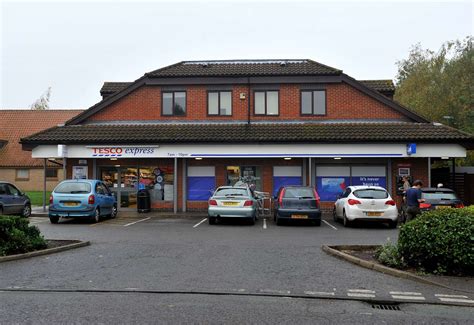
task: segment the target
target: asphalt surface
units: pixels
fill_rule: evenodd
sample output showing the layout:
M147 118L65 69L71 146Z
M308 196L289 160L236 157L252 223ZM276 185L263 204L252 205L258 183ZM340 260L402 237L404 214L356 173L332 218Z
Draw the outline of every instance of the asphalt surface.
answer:
M464 301L464 306L473 306L474 293L465 293L398 278L359 267L328 255L321 250L322 244L380 244L397 238L398 230L380 226L363 225L356 228L343 228L341 224L329 220L320 227L300 225L276 226L273 222L260 220L253 226L234 221L211 226L200 218L165 219L147 214L129 217L124 216L96 224L74 221L67 221L52 226L46 218L32 218L47 239L79 239L91 241L91 246L51 255L0 264L0 314L5 322L34 322L55 323L59 322L152 323L160 322L209 323L339 323L412 323L416 320L422 323L467 323L474 318L472 307L441 306L451 299ZM402 303L400 311L375 310L364 301ZM474 281L466 281L464 289L474 292ZM42 290L45 292L32 292L27 290Z

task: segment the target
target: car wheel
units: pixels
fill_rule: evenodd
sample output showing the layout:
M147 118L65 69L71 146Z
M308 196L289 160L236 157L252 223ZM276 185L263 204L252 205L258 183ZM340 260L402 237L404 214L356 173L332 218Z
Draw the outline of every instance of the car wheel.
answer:
M59 217L55 216L50 216L49 218L51 223L54 224L58 224L59 220Z
M317 221L313 221L313 223L314 225L319 227L320 225L321 227L321 220L315 220Z
M250 218L249 219L249 224L251 225L255 225L255 216L254 216Z
M350 220L348 220L346 214L344 210L343 213L343 223L344 227L350 227L352 224Z
M100 220L100 210L97 208L95 211L94 216L92 218L92 222L94 223L98 223Z
M398 222L396 221L389 221L388 224L389 228L393 229L397 227Z
M27 218L31 216L31 205L29 204L25 204L21 213L21 216Z
M210 225L215 225L216 223L216 218L214 217L208 217L208 221Z
M116 217L117 215L117 207L115 204L112 208L112 213L110 214L110 218L112 219Z
M276 217L275 219L276 225L281 226L282 224L282 220L280 218Z
M333 211L333 221L336 222L338 221L338 218L336 212L336 208L334 208Z

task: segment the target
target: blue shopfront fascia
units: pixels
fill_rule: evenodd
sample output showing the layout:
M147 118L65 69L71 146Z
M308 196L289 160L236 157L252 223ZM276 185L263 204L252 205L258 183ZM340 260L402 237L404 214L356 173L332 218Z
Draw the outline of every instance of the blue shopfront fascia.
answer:
M373 144L171 144L149 145L67 145L67 150L58 151L58 145L40 145L33 149L32 158L61 158L60 154L64 153L67 158L184 158L195 158L199 157L206 158L283 158L288 157L301 158L318 157L331 158L346 157L355 158L360 157L381 158L398 157L466 157L466 149L459 144L417 144L416 154L407 155L407 143L393 144L378 144Z

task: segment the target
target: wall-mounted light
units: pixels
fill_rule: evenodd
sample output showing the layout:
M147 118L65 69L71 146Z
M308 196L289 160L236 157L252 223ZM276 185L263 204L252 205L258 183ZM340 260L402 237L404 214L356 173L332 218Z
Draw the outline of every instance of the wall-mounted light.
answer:
M335 160L341 160L343 158L339 157L334 157Z
M122 165L113 165L116 167L120 167Z
M196 157L195 160L202 160L204 158L200 157Z
M118 159L116 158L110 158L111 161L116 161Z
M446 160L447 160L451 157L444 156L442 157L441 158L441 159Z
M285 157L284 160L291 160L293 158L289 157Z

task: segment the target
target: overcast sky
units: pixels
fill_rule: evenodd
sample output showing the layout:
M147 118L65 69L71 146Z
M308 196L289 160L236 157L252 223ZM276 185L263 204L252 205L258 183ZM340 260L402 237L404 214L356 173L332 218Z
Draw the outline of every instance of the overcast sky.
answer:
M357 79L393 79L396 74L396 61L406 57L411 45L420 42L424 48L438 49L444 41L463 38L473 34L473 9L471 1L457 2L325 2L232 2L110 2L26 2L1 0L1 77L0 108L28 108L48 87L52 87L51 108L88 108L100 100L99 91L104 81L133 81L149 71L183 60L220 59L309 58L340 69Z

